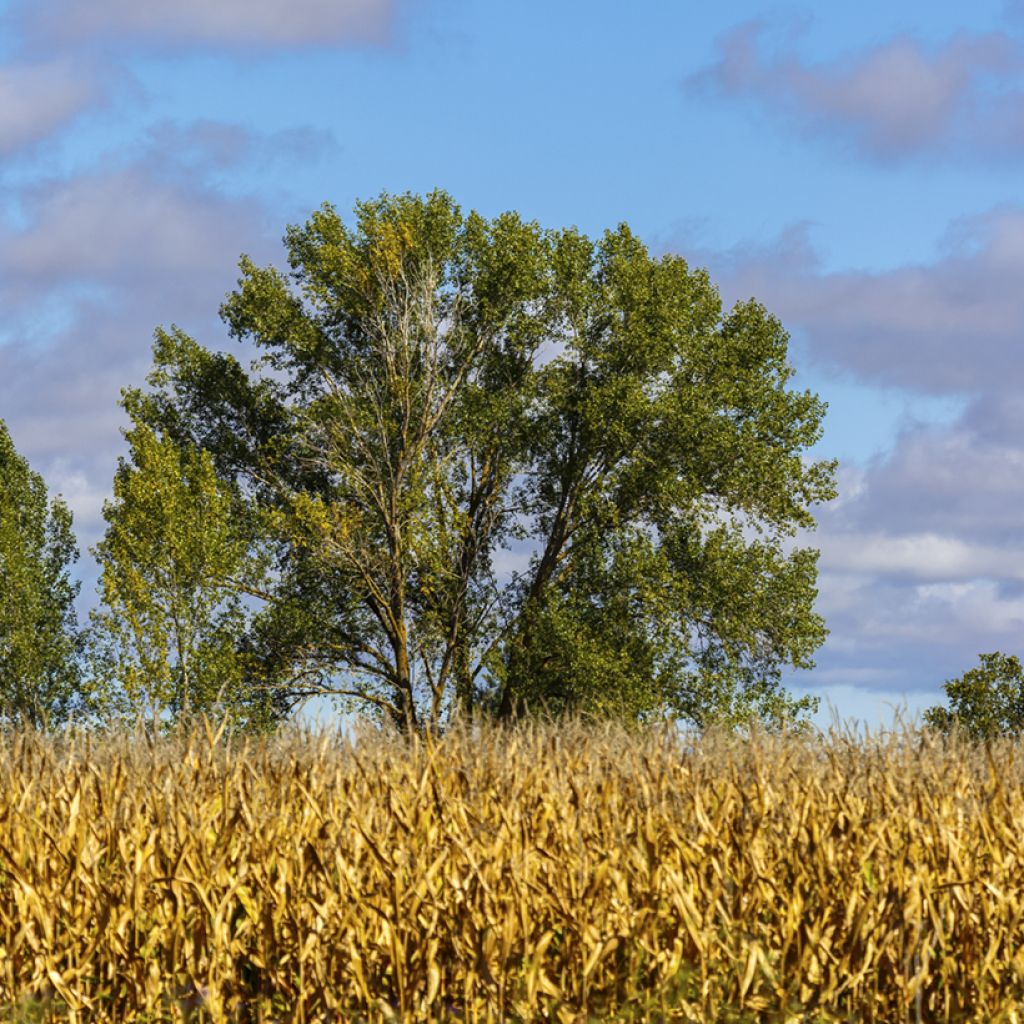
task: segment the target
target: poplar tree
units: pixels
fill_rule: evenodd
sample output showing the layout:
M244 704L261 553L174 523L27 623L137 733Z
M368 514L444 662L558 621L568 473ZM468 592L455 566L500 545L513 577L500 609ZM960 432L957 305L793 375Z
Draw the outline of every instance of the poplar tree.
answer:
M98 712L105 718L141 719L157 726L185 721L197 715L229 716L240 724L262 724L271 708L247 683L243 645L248 615L240 593L259 574L249 531L231 490L216 475L209 452L178 444L141 423L126 432L130 455L120 460L113 487L113 499L103 506L108 529L93 552L99 564L101 606L92 613L91 656L93 697Z
M80 584L71 578L70 567L79 558L69 509L59 496L49 500L44 481L16 451L5 423L0 419L0 721L39 727L61 725L72 709L80 681L81 636L78 629L75 602Z

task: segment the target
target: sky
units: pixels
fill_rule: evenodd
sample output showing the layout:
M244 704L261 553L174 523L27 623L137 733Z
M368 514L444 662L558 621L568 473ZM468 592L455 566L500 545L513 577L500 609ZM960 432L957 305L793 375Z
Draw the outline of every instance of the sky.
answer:
M945 700L943 683L975 665L981 652L1021 653L1024 612L1024 355L1024 0L863 0L855 5L562 0L0 0L0 411L17 448L71 506L82 548L83 612L95 601L95 569L86 551L102 536L102 508L123 443L119 391L145 381L155 327L177 324L209 347L231 347L216 311L237 280L239 255L280 265L284 231L328 200L341 211L381 192L447 190L462 206L490 217L511 208L551 229L573 225L593 235L626 221L656 253L676 253L709 270L727 305L754 296L790 331L795 386L815 390L830 406L815 456L839 458L839 498L817 511L818 530L804 540L821 550L818 609L831 631L813 670L787 675L788 688L822 698L817 724L853 719L873 728Z

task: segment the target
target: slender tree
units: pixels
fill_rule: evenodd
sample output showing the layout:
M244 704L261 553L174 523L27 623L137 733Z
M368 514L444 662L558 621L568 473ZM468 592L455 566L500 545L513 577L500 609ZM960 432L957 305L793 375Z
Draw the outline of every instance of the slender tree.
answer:
M804 457L820 432L824 406L815 396L788 389L787 334L755 301L725 312L707 276L673 255L655 259L625 226L594 242L576 231L546 232L514 215L465 217L445 193L426 196L386 196L358 206L352 229L327 205L286 235L290 274L242 260L242 278L221 312L231 332L263 353L247 370L231 355L210 352L178 330L158 332L150 391L128 394L132 414L181 443L209 451L218 474L243 496L275 556L274 570L247 642L266 675L294 695L331 692L384 715L403 728L432 727L453 711L515 716L530 707L636 716L675 714L697 722L794 719L812 704L789 699L778 685L782 665L808 666L825 630L814 611L816 552L789 546L797 529L814 525L810 507L834 495L834 466Z
M79 686L81 640L74 604L80 585L70 577L70 567L78 558L70 511L59 496L49 501L44 481L16 451L4 422L0 419L0 717L2 721L40 727L61 725L72 709Z
M115 479L113 500L104 505L107 532L93 552L101 568L100 587L102 603L92 616L93 697L100 715L137 718L156 723L180 722L198 714L230 715L245 724L263 724L269 705L248 687L243 644L248 618L239 591L257 581L259 561L253 554L252 533L229 487L218 479L208 452L180 446L141 423L127 432L130 456L120 461Z

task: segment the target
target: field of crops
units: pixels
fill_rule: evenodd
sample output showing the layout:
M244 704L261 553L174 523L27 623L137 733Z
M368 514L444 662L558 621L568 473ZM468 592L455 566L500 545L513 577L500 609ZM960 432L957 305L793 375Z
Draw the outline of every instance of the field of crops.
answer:
M638 734L578 725L506 731L466 730L426 743L365 730L355 741L295 731L266 741L227 742L208 729L175 739L10 736L0 749L0 1020L421 1021L1018 1021L1024 1019L1024 788L1011 743L973 751L912 731L861 738L706 737L695 741L666 730Z

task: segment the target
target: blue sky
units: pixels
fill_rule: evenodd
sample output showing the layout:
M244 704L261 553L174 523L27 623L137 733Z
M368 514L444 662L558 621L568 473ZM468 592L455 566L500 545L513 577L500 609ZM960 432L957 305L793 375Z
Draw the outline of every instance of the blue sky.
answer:
M790 678L793 690L817 694L841 712L876 726L902 701L911 713L943 699L942 682L972 666L981 651L1019 652L1024 610L1024 405L1021 401L1024 240L1024 2L816 4L422 0L0 0L0 410L19 449L72 506L83 549L97 540L120 442L118 391L143 381L154 327L175 322L213 346L226 343L215 315L243 251L261 262L280 261L282 232L327 199L342 210L381 191L448 189L463 206L491 215L511 208L552 228L573 224L593 234L625 220L658 252L676 252L709 269L727 302L755 295L790 329L798 385L814 388L831 406L819 455L841 458L840 499L820 512L820 608L832 631L813 671ZM83 608L92 600L93 572L85 557Z

